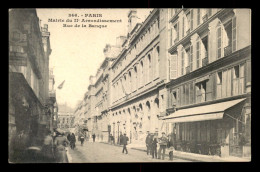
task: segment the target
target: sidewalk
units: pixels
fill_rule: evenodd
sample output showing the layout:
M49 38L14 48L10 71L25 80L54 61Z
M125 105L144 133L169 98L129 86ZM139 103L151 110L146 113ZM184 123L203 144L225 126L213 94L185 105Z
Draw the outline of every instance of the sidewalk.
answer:
M252 160L249 158L243 158L231 156L227 157L212 156L208 155L204 155L192 153L183 152L174 150L173 152L173 156L176 158L193 161L198 162L249 162ZM137 145L131 145L130 143L129 148L141 151L146 152L146 147L140 147ZM165 152L166 157L169 157L169 151L167 148ZM122 145L115 145L117 144L113 145L116 146L122 147ZM100 142L100 143L109 144L109 143L104 142Z

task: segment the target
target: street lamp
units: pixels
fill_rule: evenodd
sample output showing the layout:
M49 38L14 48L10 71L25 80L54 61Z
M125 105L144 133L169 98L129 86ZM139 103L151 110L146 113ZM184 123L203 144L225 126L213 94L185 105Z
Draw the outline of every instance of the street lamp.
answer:
M119 121L117 122L118 126L118 139L117 143L119 143L119 128L120 122Z

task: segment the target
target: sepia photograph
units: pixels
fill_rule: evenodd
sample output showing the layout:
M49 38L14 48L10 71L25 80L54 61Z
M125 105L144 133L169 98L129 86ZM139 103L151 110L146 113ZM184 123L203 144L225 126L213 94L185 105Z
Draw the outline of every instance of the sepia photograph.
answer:
M178 163L207 162L251 162L251 13L251 9L243 8L185 8L12 8L8 9L9 27L8 32L9 58L8 131L8 160L9 164L32 163Z

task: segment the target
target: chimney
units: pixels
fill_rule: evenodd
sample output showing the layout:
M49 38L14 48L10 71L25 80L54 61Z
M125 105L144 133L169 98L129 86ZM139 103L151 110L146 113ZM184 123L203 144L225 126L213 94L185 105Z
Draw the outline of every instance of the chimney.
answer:
M137 19L138 19L137 15L137 11L135 10L130 10L128 14L128 35L130 33L137 23Z

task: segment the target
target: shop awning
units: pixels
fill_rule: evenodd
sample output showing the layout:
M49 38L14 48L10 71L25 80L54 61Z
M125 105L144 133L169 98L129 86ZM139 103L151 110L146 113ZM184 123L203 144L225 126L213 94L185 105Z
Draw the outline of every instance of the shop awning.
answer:
M224 114L226 110L245 100L245 98L241 99L239 99L230 101L213 104L202 106L191 108L184 109L176 111L168 116L161 118L165 122L177 123L180 122L187 122L202 121L209 120L222 119Z

